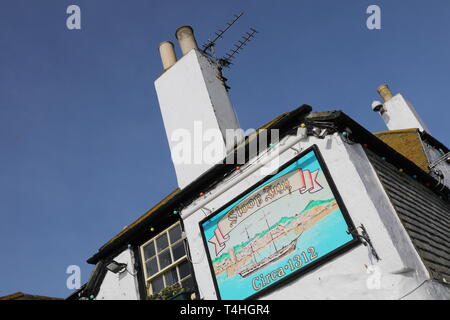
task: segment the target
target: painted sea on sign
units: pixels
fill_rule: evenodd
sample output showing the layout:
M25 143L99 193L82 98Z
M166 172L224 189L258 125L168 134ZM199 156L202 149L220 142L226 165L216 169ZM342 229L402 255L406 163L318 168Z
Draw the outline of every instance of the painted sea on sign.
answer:
M299 271L353 240L353 236L347 233L349 227L346 221L314 150L312 150L268 180L257 186L208 220L200 223L205 238L215 281L222 299L233 300L245 299L269 288L283 279Z

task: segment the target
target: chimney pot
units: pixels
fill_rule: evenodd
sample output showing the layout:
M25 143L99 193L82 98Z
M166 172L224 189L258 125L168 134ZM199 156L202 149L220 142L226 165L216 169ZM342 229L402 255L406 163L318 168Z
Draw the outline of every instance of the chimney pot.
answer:
M193 49L198 49L198 47L195 39L194 34L192 27L188 26L182 26L176 30L176 37L179 42L183 56L185 55Z
M380 85L377 89L378 92L385 102L386 102L393 98L393 95L387 84Z
M176 63L176 61L177 61L173 43L169 41L165 41L159 44L159 50L164 70L164 71L168 69Z

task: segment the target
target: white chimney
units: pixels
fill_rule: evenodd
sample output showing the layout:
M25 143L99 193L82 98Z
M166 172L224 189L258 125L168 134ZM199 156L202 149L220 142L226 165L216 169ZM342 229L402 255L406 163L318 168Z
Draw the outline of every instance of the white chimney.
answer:
M388 86L385 84L378 87L377 91L383 99L385 101L383 105L376 106L376 104L372 104L372 109L380 114L389 130L396 130L416 128L422 131L430 132L416 111L411 103L400 94L394 96Z
M218 132L218 138L215 142L215 148L219 147L224 151L219 160L225 158L226 142L226 130L231 129L235 130L240 128L239 124L225 87L221 73L216 64L199 51L191 27L182 27L177 30L176 35L182 49L183 56L160 76L155 82L155 86L174 165L179 187L183 188L193 181L215 164L204 158L205 147L211 146L211 136L205 138L204 133ZM186 133L190 135L190 141L185 140ZM180 161L180 153L182 151L184 160ZM190 154L186 154L188 148Z

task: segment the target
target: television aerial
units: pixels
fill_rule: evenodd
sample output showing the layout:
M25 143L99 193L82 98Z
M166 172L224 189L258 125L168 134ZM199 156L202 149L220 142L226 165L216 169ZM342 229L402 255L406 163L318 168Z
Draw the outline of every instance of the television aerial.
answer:
M215 48L218 40L223 38L223 35L241 18L244 13L242 12L237 15L235 13L233 20L227 22L226 26L223 30L219 29L215 34L215 38L212 40L208 40L208 42L203 45L203 53L205 54L216 63L218 64L219 68L228 67L233 64L232 61L236 55L240 53L245 46L253 39L258 31L253 28L250 28L250 31L246 32L234 45L224 57L220 58L217 57Z

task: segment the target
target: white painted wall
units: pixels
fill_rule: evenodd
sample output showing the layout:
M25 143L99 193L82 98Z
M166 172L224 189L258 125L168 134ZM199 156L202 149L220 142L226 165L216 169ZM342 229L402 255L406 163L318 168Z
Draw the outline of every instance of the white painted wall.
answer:
M119 263L126 263L128 272L126 271L116 274L109 271L108 270L101 284L99 292L95 298L97 300L139 300L140 296L139 293L137 276L133 276L137 273L134 269L134 256L132 250L127 249L115 257L114 260Z
M200 52L194 49L183 57L174 65L160 76L155 82L155 86L165 127L166 133L173 159L180 149L178 141L173 141L172 136L174 132L184 130L192 135L191 145L188 149L192 151L190 163L174 163L179 187L183 188L213 166L215 162L206 163L203 159L194 159L194 153L201 157L202 151L211 143L202 139L202 134L208 130L215 130L220 137L217 147L224 149L223 156L218 155L218 161L225 157L225 129L239 129L238 121L223 83L219 78L220 74L216 66ZM194 139L194 135L200 135L199 137Z
M347 145L337 134L322 140L312 137L302 140L296 148L304 150L312 145L317 144L343 200L355 225L364 224L375 248L382 260L377 263L368 248L360 245L309 273L281 287L262 297L262 299L288 300L293 299L409 299L444 298L445 289L423 290L428 286L429 274L420 259L391 205L372 166L360 145ZM217 299L199 227L199 223L205 216L214 211L262 179L260 173L256 172L240 183L233 185L233 179L227 180L228 190L219 195L205 206L209 210L199 210L190 215L186 215L190 208L194 208L206 199L199 199L183 211L185 228L201 297L205 299ZM381 273L381 289L368 289L367 283L374 272ZM298 154L295 150L289 149L280 155L279 165L286 163ZM287 144L295 137L289 137L280 143ZM214 189L206 198L214 194ZM243 169L245 173L248 163Z
M381 116L386 124L389 130L395 130L417 128L423 131L430 132L420 117L411 103L407 100L400 94L397 94L391 99L384 103L384 107L385 111Z

